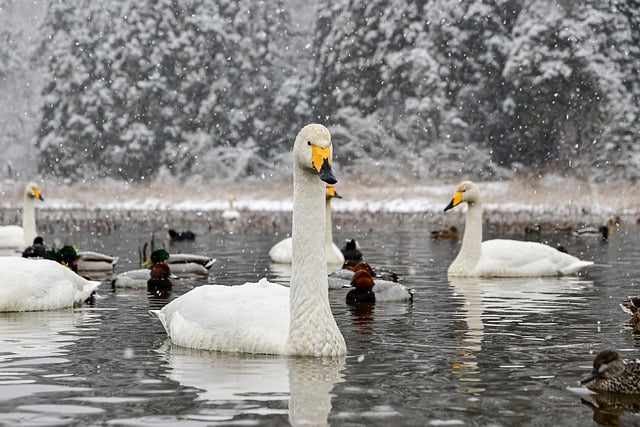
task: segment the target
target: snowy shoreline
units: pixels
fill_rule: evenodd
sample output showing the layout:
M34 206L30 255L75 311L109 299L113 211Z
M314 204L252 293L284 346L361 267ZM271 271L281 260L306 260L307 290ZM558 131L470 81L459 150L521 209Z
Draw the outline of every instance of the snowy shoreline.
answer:
M291 185L287 182L222 183L212 187L191 183L153 183L146 185L135 185L110 182L62 185L45 182L40 183L46 201L37 205L38 220L42 222L68 222L70 217L73 221L90 222L108 221L117 224L125 222L160 224L164 222L179 220L216 227L222 223L220 213L228 207L228 197L235 196L238 210L244 213L243 219L271 228L286 227L290 220L291 204ZM486 222L509 224L533 223L582 224L601 224L618 217L625 221L635 221L639 213L640 186L627 183L605 184L594 184L553 176L533 181L517 180L479 183L482 191ZM367 185L346 180L350 184L336 185L342 199L333 199L332 204L336 225L343 223L355 226L383 223L387 226L420 223L438 225L461 225L465 208L460 208L445 214L443 210L455 190L455 183L400 185ZM0 223L7 224L19 220L21 183L5 183L1 184Z

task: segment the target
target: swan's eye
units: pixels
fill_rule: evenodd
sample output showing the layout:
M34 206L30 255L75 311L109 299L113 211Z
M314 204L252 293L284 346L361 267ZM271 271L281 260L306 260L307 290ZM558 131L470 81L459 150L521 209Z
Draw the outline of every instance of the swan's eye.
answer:
M311 141L307 141L308 146L311 146L312 145Z

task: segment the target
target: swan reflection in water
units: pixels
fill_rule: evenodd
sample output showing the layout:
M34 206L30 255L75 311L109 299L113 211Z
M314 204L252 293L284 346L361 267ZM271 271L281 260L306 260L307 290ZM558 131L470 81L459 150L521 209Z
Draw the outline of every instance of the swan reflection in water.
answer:
M328 425L328 417L331 410L331 391L337 383L344 381L342 373L345 363L346 357L328 358L302 357L288 357L217 352L179 347L166 342L158 351L167 364L166 377L179 383L183 386L197 388L198 399L218 402L241 401L283 401L288 399L288 414L290 425ZM244 406L234 414L228 415L230 420L235 415L248 413ZM265 414L269 409L265 407L258 413Z
M571 310L577 305L587 304L587 298L582 295L587 287L593 286L593 282L574 276L565 276L561 277L521 278L459 278L451 277L449 281L455 299L459 300L462 305L455 319L454 333L459 351L454 359L450 362L452 371L465 385L458 388L458 392L478 394L486 390L481 386L482 374L478 361L482 350L482 344L486 328L496 325L525 321L529 315L556 311Z

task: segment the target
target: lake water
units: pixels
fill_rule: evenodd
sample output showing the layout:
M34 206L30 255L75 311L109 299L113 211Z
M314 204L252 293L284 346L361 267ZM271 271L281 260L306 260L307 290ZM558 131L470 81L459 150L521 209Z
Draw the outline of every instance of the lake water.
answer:
M158 308L168 302L135 290L112 290L109 283L101 285L94 305L74 310L22 313L0 313L0 425L42 426L69 425L159 426L298 425L370 426L537 426L640 425L640 416L614 400L598 400L579 393L579 379L590 370L595 352L611 346L627 357L640 357L640 341L627 327L628 316L617 306L627 295L639 293L637 264L640 254L638 232L634 221L615 230L609 241L580 240L550 231L534 238L562 243L570 252L597 263L583 277L518 280L447 280L446 269L457 253L459 242L432 240L424 223L400 217L355 228L336 218L335 242L355 236L371 265L393 269L402 276L402 283L416 290L413 303L380 303L368 308L353 308L345 303L346 290L330 290L331 308L348 345L348 355L342 359L292 358L227 354L172 347L160 323L148 314L149 308ZM286 281L286 272L272 267L267 255L269 247L284 236L273 233L280 223L274 220L255 227L246 222L233 233L209 229L205 222L189 224L198 234L196 242L170 246L169 250L210 254L218 259L208 280L175 280L170 299L204 283L239 284L266 276L275 281ZM46 241L75 243L80 249L95 250L120 256L117 272L137 267L139 246L150 237L152 228L135 223L112 229L47 226ZM509 228L508 237L526 238L517 226ZM492 227L484 237L495 237L499 232Z

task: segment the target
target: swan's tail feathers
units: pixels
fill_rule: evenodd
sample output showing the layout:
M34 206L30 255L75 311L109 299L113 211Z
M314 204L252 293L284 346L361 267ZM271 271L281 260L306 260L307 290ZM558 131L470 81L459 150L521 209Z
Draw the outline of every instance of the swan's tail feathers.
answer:
M75 302L81 304L87 302L91 298L93 294L101 284L101 281L85 280L85 283L81 285L81 289L76 288L75 298Z
M207 270L210 269L217 260L218 259L213 258L207 262L204 266Z
M158 318L163 326L168 335L169 331L167 326L165 314L160 310L149 310L148 312L154 317Z
M577 273L580 270L586 267L590 266L594 264L592 261L587 261L579 260L577 261L572 263L565 267L560 270L560 273L564 275L568 275Z

